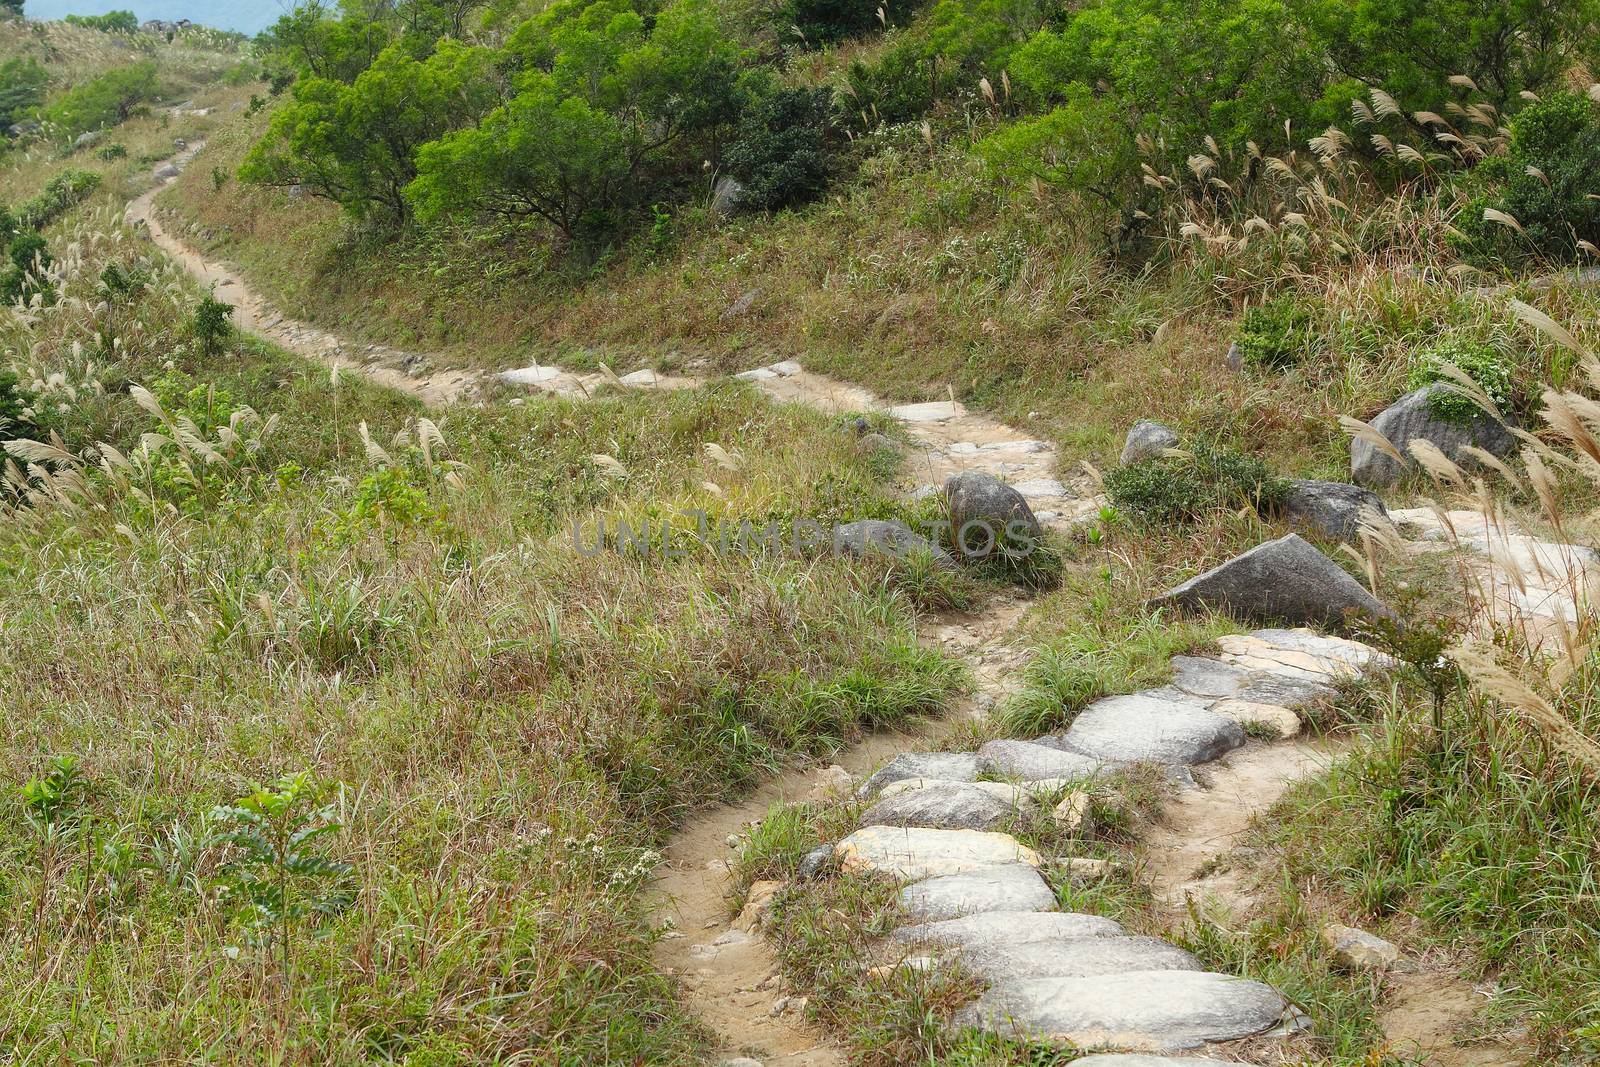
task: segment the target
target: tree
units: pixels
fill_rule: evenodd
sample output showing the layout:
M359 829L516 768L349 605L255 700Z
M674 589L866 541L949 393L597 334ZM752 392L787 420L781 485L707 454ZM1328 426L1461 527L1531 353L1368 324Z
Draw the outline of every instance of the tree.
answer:
M243 181L279 187L298 186L311 195L335 201L357 218L375 218L392 225L407 220L410 206L403 192L416 176L416 154L420 147L476 120L496 102L491 51L446 40L425 60L414 59L399 42L391 43L350 85L317 76L295 84L292 103L277 111L264 138L251 149L239 171Z
M156 64L150 60L123 67L116 68L69 90L45 110L43 117L68 135L120 124L125 121L139 108L158 98L160 89Z
M33 57L13 57L0 66L0 127L8 127L20 121L42 101L49 75Z
M428 219L479 212L543 218L568 238L605 229L616 223L619 213L649 200L655 187L716 154L717 137L738 115L737 50L721 32L705 0L681 0L661 11L652 30L635 10L616 0L582 6L569 0L524 23L508 45L508 55L524 68L512 100L489 114L475 129L460 131L419 152L418 176L408 192L419 213Z
M725 154L724 163L743 183L740 204L753 209L775 209L799 205L817 198L827 187L830 171L830 141L832 137L833 92L827 89L782 88L758 93L746 107L735 138Z

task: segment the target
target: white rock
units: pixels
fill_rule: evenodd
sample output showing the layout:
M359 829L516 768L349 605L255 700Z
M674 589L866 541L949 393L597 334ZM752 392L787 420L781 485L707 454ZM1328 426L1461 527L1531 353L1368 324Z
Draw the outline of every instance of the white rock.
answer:
M1286 1004L1277 992L1258 982L1207 972L1167 970L999 983L990 988L971 1009L957 1015L956 1024L975 1024L986 1030L1037 1041L1161 1052L1196 1048L1208 1042L1235 1040L1267 1030L1279 1022Z
M835 844L834 853L845 873L882 873L905 880L915 880L1017 863L1038 867L1042 861L1040 856L1008 834L970 830L879 826L865 826Z
M655 371L650 369L640 369L619 377L619 382L625 386L642 387L654 386L658 383L659 378Z
M1079 780L1091 778L1105 769L1105 761L1057 748L1025 741L998 740L985 743L977 752L985 768L998 775L1028 781L1043 779L1060 780Z
M989 945L998 946L1017 946L1089 937L1120 936L1126 932L1117 922L1100 916L1077 913L1026 911L1022 912L988 912L956 919L899 928L892 935L897 942L964 948Z
M750 887L746 896L746 903L733 924L734 928L748 932L753 932L764 925L774 899L787 883L774 880L755 881Z
M957 401L936 401L930 402L900 405L889 408L888 412L891 416L908 422L919 423L934 423L943 422L966 415L966 409Z
M1037 942L1024 945L980 946L959 950L956 954L966 969L992 983L1009 983L1054 978L1087 977L1145 971L1201 971L1200 963L1189 953L1155 937L1116 935Z
M770 369L763 367L737 373L734 377L740 380L757 382L775 380L779 376Z
M775 374L782 377L790 377L801 373L803 369L799 362L792 360L776 362L768 368Z
M1084 825L1089 816L1091 801L1089 794L1080 790L1074 790L1067 793L1052 810L1052 819L1061 827L1070 831L1076 831Z
M1070 491L1065 484L1058 480L1052 479L1031 479L1012 483L1012 488L1027 498L1050 498L1071 496Z
M504 371L497 376L502 380L514 384L537 385L562 377L564 372L560 368L535 365L527 367Z
M905 886L898 895L901 908L920 922L934 922L989 912L1052 911L1056 906L1055 896L1037 870L1024 863L932 878Z
M1237 723L1192 704L1153 699L1139 694L1100 699L1084 709L1059 741L1074 750L1104 760L1154 762L1186 765L1210 761L1244 744L1246 737Z

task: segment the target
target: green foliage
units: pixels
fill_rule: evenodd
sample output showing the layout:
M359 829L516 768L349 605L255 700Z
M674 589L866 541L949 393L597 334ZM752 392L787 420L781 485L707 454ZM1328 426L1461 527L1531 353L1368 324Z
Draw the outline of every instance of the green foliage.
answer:
M15 438L33 438L36 431L28 414L32 399L20 386L16 374L9 371L0 371L0 441Z
M1410 109L1443 110L1450 93L1449 78L1466 75L1497 108L1513 105L1522 91L1541 92L1556 85L1584 47L1591 47L1600 17L1600 5L1593 0L1294 0L1300 18L1323 45L1335 70L1352 82L1380 86Z
M865 120L872 119L888 123L899 123L912 120L930 109L938 95L941 83L937 57L928 55L921 41L903 36L897 43L884 50L874 63L860 59L852 60L846 74L849 101Z
M783 0L775 19L809 45L814 47L865 34L878 26L878 5L868 0Z
M258 37L258 48L268 58L269 75L277 92L297 76L351 83L370 66L391 42L393 34L389 26L365 12L352 11L343 17L334 17L323 3L313 0L297 6Z
M243 181L279 187L301 186L308 194L337 202L355 217L398 223L408 218L409 204L403 190L417 176L416 153L421 146L477 119L494 99L490 51L447 40L426 60L415 59L399 41L388 47L350 83L318 76L296 82L292 101L274 115L266 134L247 156L239 172Z
M1479 259L1515 263L1536 255L1567 262L1582 257L1581 241L1600 248L1600 107L1580 93L1559 93L1523 109L1512 121L1509 152L1486 161L1471 174L1466 183L1471 196L1456 221L1463 250ZM1483 218L1489 207L1515 219L1521 230Z
M100 188L102 177L99 173L80 169L61 171L50 179L41 192L22 204L18 210L19 222L23 225L38 229L50 224Z
M1439 369L1445 364L1453 365L1473 380L1503 414L1513 410L1515 400L1514 365L1496 345L1461 337L1447 337L1420 351L1410 376L1409 387L1414 389L1449 379ZM1438 390L1428 396L1428 408L1433 415L1445 420L1468 425L1485 414L1470 398L1451 391Z
M77 820L81 805L87 795L89 782L81 771L78 759L70 755L54 757L46 774L23 785L21 791L25 815L29 822L41 831L68 825Z
M133 12L126 10L114 10L103 14L93 15L84 15L68 14L64 21L72 25L104 32L131 34L138 31L139 23L138 18Z
M43 99L50 76L34 58L15 56L0 64L0 128L8 127L28 116Z
M257 942L268 946L276 940L286 974L291 966L291 942L300 929L308 927L316 934L346 910L354 900L356 888L352 865L327 857L322 840L342 828L334 819L336 805L316 806L318 791L307 772L302 772L256 787L233 803L212 809L211 822L226 828L213 835L212 843L233 846L233 856L225 869L225 885L237 915Z
M128 157L128 150L126 145L119 142L115 142L103 146L96 151L96 157L106 161L112 161Z
M1106 493L1115 507L1153 525L1179 524L1196 520L1218 510L1251 507L1262 513L1280 504L1288 492L1288 481L1272 471L1261 458L1246 455L1212 442L1197 441L1184 454L1157 457L1118 467L1105 474Z
M63 134L69 136L116 125L126 120L139 108L157 99L161 92L156 64L151 60L116 68L68 91L44 109L41 117Z
M1266 150L1286 142L1285 122L1305 123L1323 77L1322 59L1305 41L1288 8L1279 0L1096 0L1080 10L1059 32L1042 30L1013 54L1011 79L1036 102L1051 102L1086 87L1110 94L1132 133L1144 134L1179 161L1210 135L1224 146L1243 147L1249 140Z
M1247 366L1269 370L1283 370L1296 365L1315 353L1320 343L1313 311L1302 298L1288 292L1247 310L1235 341L1240 357Z
M1094 194L1106 202L1120 208L1137 194L1137 148L1111 97L1097 97L1083 86L1074 85L1062 90L1063 103L1045 114L1006 125L978 143L974 149L998 176L1021 184L1033 180Z
M816 199L827 187L830 170L829 142L832 134L833 93L828 89L783 88L759 94L742 114L735 138L726 150L725 164L744 185L740 206L768 210L796 206Z
M204 356L213 357L220 355L233 333L231 316L234 309L233 305L217 300L214 296L207 295L195 308L190 317L190 333L199 343Z
M50 302L52 291L48 282L43 279L43 272L52 262L45 240L35 232L25 230L13 234L6 246L7 263L0 265L0 299L9 304L20 300L27 303L35 293L42 295L46 303Z
M424 219L481 214L540 218L569 238L608 232L628 212L652 201L657 186L698 167L711 147L710 134L728 125L737 114L737 50L723 36L706 0L681 0L662 10L649 29L643 17L619 0L582 5L566 0L525 23L508 43L507 52L529 68L518 78L516 95L477 124L423 147L417 158L417 179L406 192Z

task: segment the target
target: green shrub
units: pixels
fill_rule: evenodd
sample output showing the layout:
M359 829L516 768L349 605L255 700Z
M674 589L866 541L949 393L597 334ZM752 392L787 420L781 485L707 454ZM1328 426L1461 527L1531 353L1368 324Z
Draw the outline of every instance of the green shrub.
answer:
M156 64L152 61L146 61L115 69L69 90L44 110L43 118L67 136L117 125L130 117L136 110L158 98L160 91Z
M1291 294L1284 294L1250 309L1246 314L1235 342L1240 356L1246 365L1260 369L1281 370L1298 364L1304 357L1313 353L1319 343L1313 312L1299 299Z
M115 142L106 145L97 150L96 154L98 158L107 161L112 161L128 157L128 151L127 146L119 142Z
M744 184L740 205L759 210L770 210L800 205L819 197L827 187L830 171L829 143L832 138L832 91L828 89L784 88L760 94L744 109L736 137L725 153L726 166Z
M1113 506L1152 524L1187 523L1219 510L1239 508L1248 505L1263 513L1280 505L1288 492L1288 481L1272 471L1262 459L1243 454L1214 443L1200 441L1183 454L1153 458L1115 468L1104 476L1107 492Z
M213 296L206 296L196 307L190 319L190 332L199 343L204 354L210 358L220 354L233 332L231 316L234 309L233 305L218 300Z
M114 10L103 14L93 15L85 15L67 14L64 21L75 26L111 33L122 33L131 34L138 30L139 23L135 13L125 10Z
M1468 191L1475 193L1457 218L1458 242L1470 257L1513 263L1537 254L1565 262L1580 258L1580 241L1600 247L1600 108L1578 93L1561 93L1527 107L1512 120L1509 151L1480 165L1467 180ZM1514 219L1521 230L1484 218L1485 209L1494 209Z
M909 38L903 39L885 50L874 63L853 59L846 73L847 95L853 109L874 120L886 123L900 123L919 117L930 109L940 88L939 70L936 59L924 54L922 42Z
M789 28L807 44L814 47L865 34L879 26L878 5L870 0L783 0L776 17L780 25Z
M21 300L26 302L36 293L43 294L47 303L51 301L52 288L40 275L53 262L43 238L36 232L25 230L11 235L6 249L7 261L0 269L0 300L8 304Z
M54 221L71 208L80 203L100 187L102 179L100 173L84 170L67 170L53 177L39 194L25 202L18 210L19 221L23 225L38 229Z
M31 438L35 436L35 428L26 413L29 407L31 398L21 389L16 374L6 371L0 371L0 441L16 438Z
M1441 365L1450 364L1467 374L1504 414L1513 409L1515 403L1514 364L1493 344L1458 337L1444 339L1419 353L1410 377L1410 388L1414 389L1450 379L1440 372ZM1428 396L1428 407L1432 414L1447 421L1465 424L1484 414L1471 399L1456 393L1440 390Z
M33 58L13 57L0 66L0 127L8 127L22 120L42 101L49 77L43 67Z

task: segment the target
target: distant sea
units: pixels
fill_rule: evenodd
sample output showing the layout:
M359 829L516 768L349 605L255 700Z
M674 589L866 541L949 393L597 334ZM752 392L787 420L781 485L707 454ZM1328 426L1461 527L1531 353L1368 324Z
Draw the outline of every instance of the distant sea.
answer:
M142 21L156 19L175 21L185 18L212 27L254 35L269 26L295 6L294 0L25 0L25 16L37 20L58 20L69 14L94 15L113 10L131 10Z

